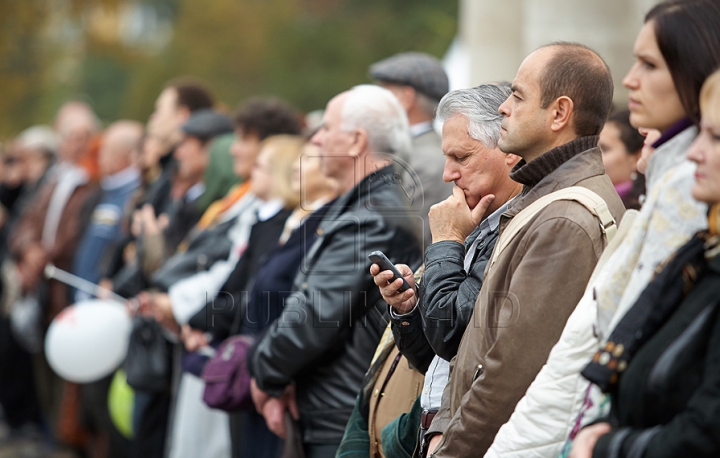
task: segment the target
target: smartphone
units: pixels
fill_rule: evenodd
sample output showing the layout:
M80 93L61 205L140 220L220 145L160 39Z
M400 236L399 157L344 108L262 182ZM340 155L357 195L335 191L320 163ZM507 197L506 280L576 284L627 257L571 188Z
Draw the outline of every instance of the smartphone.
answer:
M403 292L411 288L410 286L397 269L384 254L380 251L373 251L367 256L371 261L379 266L381 272L388 270L392 271L394 275L391 282L399 278L402 279L403 283L398 290L398 292Z

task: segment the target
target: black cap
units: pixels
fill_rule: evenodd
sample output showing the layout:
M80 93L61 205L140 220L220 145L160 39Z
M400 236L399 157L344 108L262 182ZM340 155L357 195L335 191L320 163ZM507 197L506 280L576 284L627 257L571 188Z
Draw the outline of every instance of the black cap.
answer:
M438 59L428 54L417 52L404 52L384 59L371 65L369 69L369 74L374 80L387 83L411 86L417 91L435 100L440 100L449 90L449 84L447 75Z
M182 125L181 129L187 135L199 138L203 140L207 140L223 134L228 133L233 131L233 125L231 119L226 115L219 113L212 109L204 109L193 112L186 123Z

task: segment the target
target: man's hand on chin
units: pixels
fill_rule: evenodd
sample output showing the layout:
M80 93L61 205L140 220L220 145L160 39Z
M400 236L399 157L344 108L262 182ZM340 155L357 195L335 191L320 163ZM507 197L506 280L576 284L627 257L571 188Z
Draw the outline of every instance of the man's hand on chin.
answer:
M453 189L453 194L445 200L434 205L430 208L429 215L429 221L433 243L441 241L455 241L463 244L465 240L481 221L495 197L491 194L485 195L471 211L468 205L463 190L456 186Z

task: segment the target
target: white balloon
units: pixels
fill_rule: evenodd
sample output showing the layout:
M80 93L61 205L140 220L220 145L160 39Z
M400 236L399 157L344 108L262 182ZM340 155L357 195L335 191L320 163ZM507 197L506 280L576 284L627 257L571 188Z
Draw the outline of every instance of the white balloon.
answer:
M125 360L131 328L131 319L124 305L112 301L102 300L88 300L67 307L54 319L48 330L45 341L45 355L50 366L61 378L78 383L87 383L96 381L112 373Z

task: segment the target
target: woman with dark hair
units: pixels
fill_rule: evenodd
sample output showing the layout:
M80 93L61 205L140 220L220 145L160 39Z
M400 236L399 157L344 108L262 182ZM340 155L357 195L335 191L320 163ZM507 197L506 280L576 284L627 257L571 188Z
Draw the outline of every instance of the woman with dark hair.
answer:
M596 287L601 316L600 331L610 330L633 304L653 276L658 265L697 231L706 227L706 206L692 198L691 191L694 181L695 165L686 158L687 150L697 134L697 123L699 119L699 96L702 83L720 64L720 3L714 0L671 0L656 5L648 14L636 41L634 49L636 61L622 82L630 91L629 98L630 122L635 128L656 129L661 135L652 145L654 152L646 165L647 197L626 238L607 264L613 273L607 283Z
M629 119L630 113L627 109L611 115L600 134L599 143L602 153L603 161L606 171L627 209L640 209L641 205L640 198L645 192L645 182L644 175L638 173L637 164L642 150L644 137L630 123Z
M720 70L709 78L702 90L700 101L703 115L700 133L688 152L688 159L697 164L696 179L691 193L694 198L709 205L708 230L700 231L672 256L611 334L605 347L598 351L586 371L612 398L612 411L606 422L598 423L583 430L578 437L572 457L609 457L720 457L720 423L717 417L720 403L720 252Z
M657 5L648 14L634 46L636 61L623 81L630 91L630 123L636 128L657 129L662 135L652 145L655 149L646 169L647 193L641 211L627 211L620 224L618 235L598 263L584 295L567 321L559 341L553 348L547 361L506 424L499 431L486 457L567 454L580 428L602 415L603 398L600 390L581 375L586 365L653 278L658 266L697 232L707 227L706 205L693 199L690 191L694 184L695 164L686 159L686 153L698 131L692 120L697 119L699 93L702 80L720 65L720 3L715 0L672 0Z
M698 126L700 119L699 93L705 79L720 65L720 42L718 42L718 17L720 13L720 3L714 0L675 0L661 3L655 6L645 17L645 24L639 35L636 45L640 44L641 39L653 37L675 85L678 100L687 116ZM636 62L628 77L636 70L646 66L648 70L658 69L651 56L647 59L636 51ZM630 109L636 119L630 118L634 125L640 122L638 109L633 110L632 103ZM668 113L665 117L665 121L670 123L666 127L672 125L672 115ZM632 82L626 77L624 84L633 91ZM675 100L668 99L664 102L668 105L674 104Z

